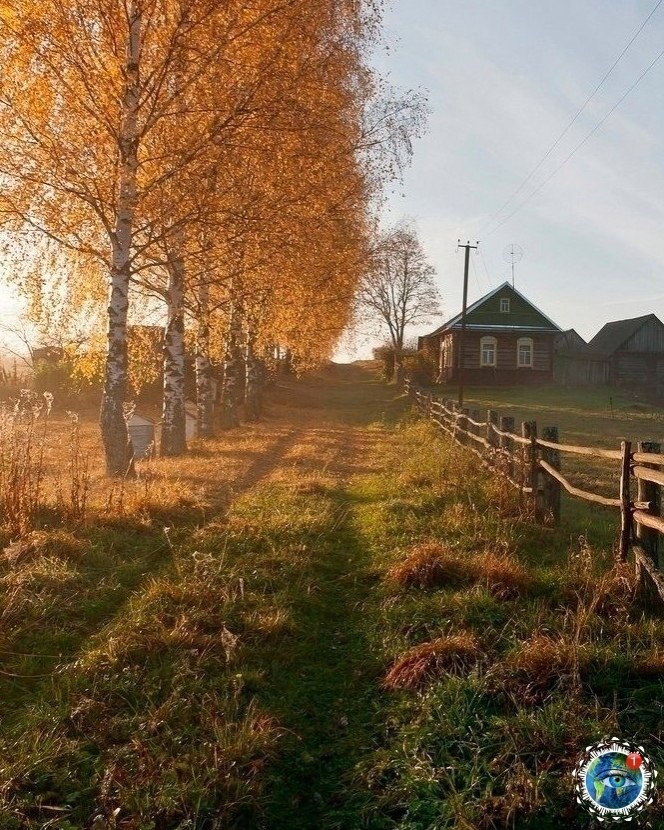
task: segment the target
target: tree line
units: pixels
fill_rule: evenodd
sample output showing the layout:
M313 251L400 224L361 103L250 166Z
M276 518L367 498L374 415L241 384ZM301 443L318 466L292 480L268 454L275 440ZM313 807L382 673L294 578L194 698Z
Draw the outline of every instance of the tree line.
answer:
M370 270L377 231L375 216L386 183L396 177L412 151L411 141L424 124L425 107L419 94L396 94L370 66L369 55L380 39L381 3L374 0L23 0L0 0L0 226L4 266L28 301L32 315L56 313L58 327L84 321L90 332L104 328L105 348L100 423L107 473L121 476L132 470L133 451L125 418L129 366L128 331L132 320L140 322L156 303L165 316L161 453L174 456L185 452L185 339L194 343L198 431L202 438L238 422L240 404L247 419L260 417L264 359L278 346L287 349L296 367L305 367L328 356L354 312L359 287ZM220 382L219 406L213 419L215 373Z

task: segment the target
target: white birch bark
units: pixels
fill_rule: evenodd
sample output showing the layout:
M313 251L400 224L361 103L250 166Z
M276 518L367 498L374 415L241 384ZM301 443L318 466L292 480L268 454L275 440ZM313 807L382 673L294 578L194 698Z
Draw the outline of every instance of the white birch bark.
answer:
M224 359L224 369L220 408L220 416L219 420L221 429L228 429L239 425L238 411L241 363L242 359L241 350L241 328L240 311L237 304L234 300L231 305L229 325L226 341Z
M138 0L133 0L130 6L128 20L129 25L126 61L126 85L122 105L119 140L119 180L115 226L112 236L112 257L108 313L107 351L104 386L100 412L100 424L105 456L107 474L115 476L133 474L133 449L123 411L127 388L128 365L127 350L127 322L131 256L136 208L138 157L138 114L140 98L140 60L142 19Z
M212 384L212 366L210 358L210 320L209 297L209 285L203 280L198 289L198 313L196 337L195 371L196 375L197 415L197 425L198 435L203 438L213 437L213 414L214 406Z
M262 402L261 388L262 380L261 368L255 352L255 336L252 330L248 328L245 335L244 352L245 381L244 398L244 413L246 421L253 422L259 420L261 414Z
M185 372L184 309L185 267L178 247L175 252L168 256L167 319L164 341L164 376L162 422L160 452L162 456L177 456L186 453Z

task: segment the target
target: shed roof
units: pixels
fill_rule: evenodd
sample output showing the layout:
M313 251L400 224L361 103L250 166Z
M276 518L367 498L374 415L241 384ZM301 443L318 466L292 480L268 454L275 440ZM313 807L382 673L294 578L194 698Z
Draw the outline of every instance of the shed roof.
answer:
M604 325L588 344L589 351L610 355L616 351L646 323L653 320L663 325L656 315L651 313L643 316L610 322Z
M562 356L575 356L582 353L586 354L588 347L587 343L578 333L575 329L571 328L561 332L554 337L554 348L557 355Z

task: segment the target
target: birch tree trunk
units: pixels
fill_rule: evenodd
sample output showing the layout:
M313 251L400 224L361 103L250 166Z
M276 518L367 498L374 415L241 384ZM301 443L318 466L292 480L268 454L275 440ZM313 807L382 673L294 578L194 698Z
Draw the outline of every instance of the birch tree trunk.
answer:
M231 307L229 325L224 357L224 374L222 388L220 411L220 428L228 429L239 425L238 411L240 380L240 374L242 366L241 343L241 328L240 311L237 303L233 301Z
M255 352L255 335L250 327L246 332L244 348L245 381L244 398L244 412L246 421L253 422L259 420L261 413L261 391L262 374L260 365Z
M167 296L168 314L164 342L164 376L161 442L160 450L162 456L177 456L186 453L185 374L184 318L184 289L185 283L184 262L178 249L173 256L168 255L168 277Z
M196 335L196 350L195 361L197 404L197 425L198 435L203 438L213 437L213 410L212 367L210 357L210 320L209 297L209 285L203 280L198 290L199 305Z
M124 415L123 405L126 399L128 371L127 332L128 299L137 190L136 185L138 165L138 112L140 99L141 15L138 0L132 0L128 18L129 25L126 64L126 86L122 103L119 143L119 181L115 227L111 238L112 252L108 316L107 352L104 385L100 413L100 424L107 474L114 476L133 474L133 448Z

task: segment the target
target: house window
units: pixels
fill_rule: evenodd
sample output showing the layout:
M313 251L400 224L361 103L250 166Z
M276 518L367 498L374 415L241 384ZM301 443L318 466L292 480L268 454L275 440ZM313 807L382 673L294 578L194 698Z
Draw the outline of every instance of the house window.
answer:
M510 298L500 298L500 313L510 313Z
M517 342L517 367L533 367L533 340L530 338L520 338Z
M497 341L495 337L482 337L480 341L480 366L496 366L497 360Z
M442 368L452 368L452 338L448 336L444 338L441 344L442 358Z

